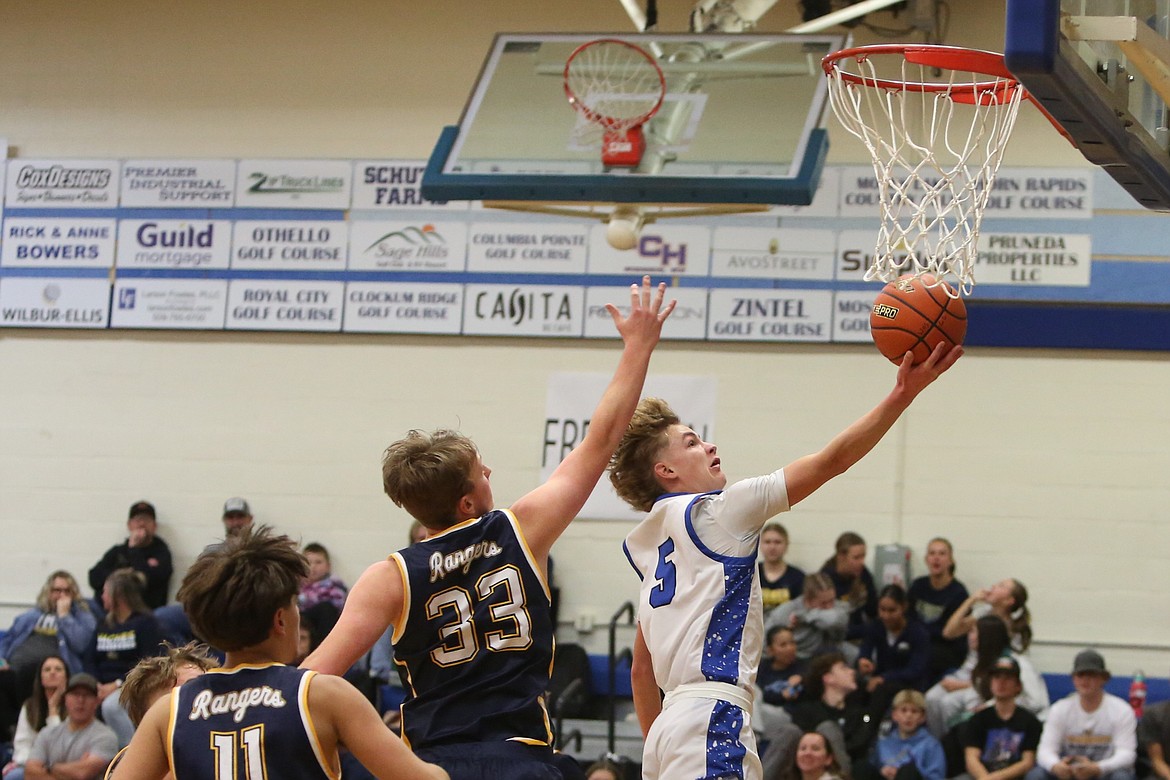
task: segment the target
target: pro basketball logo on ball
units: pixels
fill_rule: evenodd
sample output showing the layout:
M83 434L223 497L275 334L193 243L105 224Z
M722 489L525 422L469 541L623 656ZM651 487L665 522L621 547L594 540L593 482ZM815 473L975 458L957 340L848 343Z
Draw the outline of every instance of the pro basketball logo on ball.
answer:
M871 335L882 354L895 363L900 364L907 352L912 353L912 361L917 364L927 359L938 343L943 342L952 347L963 343L967 328L967 315L964 301L954 293L953 288L928 273L919 277L904 276L887 284L878 295L872 307L870 321Z

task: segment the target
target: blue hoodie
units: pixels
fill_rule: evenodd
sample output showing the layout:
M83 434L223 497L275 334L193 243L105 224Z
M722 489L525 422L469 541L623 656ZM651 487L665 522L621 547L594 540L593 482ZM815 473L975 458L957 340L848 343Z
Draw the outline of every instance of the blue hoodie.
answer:
M899 767L909 762L913 761L924 780L943 780L946 775L946 762L941 743L922 726L907 738L902 738L896 729L889 735L879 740L872 760L876 767L892 766Z

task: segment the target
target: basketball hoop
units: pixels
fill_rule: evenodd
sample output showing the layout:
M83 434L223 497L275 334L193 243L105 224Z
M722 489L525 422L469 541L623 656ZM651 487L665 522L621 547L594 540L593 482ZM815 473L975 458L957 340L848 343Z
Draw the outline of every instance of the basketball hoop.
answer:
M841 124L864 143L870 152L880 194L881 223L873 259L864 279L890 282L907 273L917 277L934 275L933 287L950 275L958 291L943 287L953 296L969 294L975 284L974 271L981 220L1025 91L1004 65L1002 55L984 51L936 45L896 44L849 48L827 56L821 62L828 79L831 106Z
M564 67L564 90L570 104L589 121L602 129L601 160L608 167L636 167L640 162L646 145L642 127L659 109L665 96L665 78L654 57L636 45L618 39L602 38L581 45L570 54Z

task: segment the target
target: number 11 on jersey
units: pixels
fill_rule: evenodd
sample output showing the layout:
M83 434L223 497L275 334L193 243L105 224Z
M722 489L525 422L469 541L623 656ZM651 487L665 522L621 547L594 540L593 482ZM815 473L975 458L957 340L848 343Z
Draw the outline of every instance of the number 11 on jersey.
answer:
M263 780L267 777L263 743L264 724L260 724L243 729L238 732L211 732L211 746L215 756L215 780L241 780L237 774L237 740L242 743L245 772L243 780Z

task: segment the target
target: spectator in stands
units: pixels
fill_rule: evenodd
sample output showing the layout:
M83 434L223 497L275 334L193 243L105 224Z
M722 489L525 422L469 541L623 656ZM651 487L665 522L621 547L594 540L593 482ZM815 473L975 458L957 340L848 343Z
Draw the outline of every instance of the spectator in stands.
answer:
M223 521L226 537L235 536L244 528L252 525L254 519L247 501L237 496L226 500L223 509Z
M624 780L625 776L620 766L607 758L603 758L589 766L585 771L585 780Z
M1148 764L1148 776L1157 780L1170 780L1170 713L1170 701L1163 701L1147 705L1137 727L1137 734L1139 749L1139 758Z
M765 621L765 631L778 626L786 626L792 629L797 648L797 657L806 660L828 652L843 652L851 660L856 658L857 650L854 646L844 643L849 618L846 606L837 600L834 586L828 575L818 571L805 577L802 596L779 606L770 613Z
M1027 773L1028 780L1092 780L1135 780L1136 720L1132 707L1125 700L1104 691L1110 676L1102 656L1094 650L1086 649L1076 655L1073 666L1073 682L1076 693L1054 704L1044 725L1037 753L1037 766Z
M114 572L108 577L102 591L102 602L107 614L98 625L91 649L91 665L99 682L98 693L103 721L117 733L119 748L126 746L133 734L134 728L116 693L122 686L127 675L141 659L162 653L162 633L154 614L145 604L142 597L142 579L140 574L130 569L122 569Z
M20 712L13 744L12 760L3 768L3 777L9 780L24 780L24 766L28 759L37 735L46 727L58 725L65 718L64 695L69 675L69 670L64 660L56 655L51 655L42 662L39 673L35 678L32 695L25 701Z
M409 529L408 536L408 544L414 544L419 542L426 538L428 533L426 527L421 524L418 520L413 520Z
M981 589L964 600L948 621L943 630L943 638L954 639L966 635L979 617L989 613L995 614L1003 620L1010 630L1012 649L1020 653L1027 652L1032 636L1029 611L1026 605L1028 597L1027 589L1018 580L1009 578L1000 581L989 588Z
M945 673L960 666L967 653L966 634L949 639L943 636L943 631L951 617L969 597L967 589L954 575L956 569L951 542L937 536L928 543L925 558L927 574L914 580L911 584L908 592L910 611L928 631L931 645L928 686L938 682Z
M770 739L770 735L780 728L792 722L787 709L799 698L803 691L803 679L807 669L807 662L797 658L796 645L791 629L786 626L773 626L766 634L765 654L762 659L755 683L756 689L753 701L753 726L760 740Z
M779 778L786 767L791 767L802 733L816 731L824 735L844 772L849 774L854 764L863 765L876 735L878 724L852 694L857 690L856 673L841 653L829 653L813 659L804 681L806 697L791 708L792 724L765 735L769 738L769 745L762 758L764 779L769 780Z
M339 612L343 608L348 588L339 578L333 576L331 572L331 560L327 549L319 543L313 542L306 545L303 550L305 556L309 563L310 574L302 586L297 600L302 612L310 609L320 603L331 603Z
M892 716L896 729L888 735L878 740L871 762L884 780L943 780L946 776L946 763L942 747L938 740L923 727L925 722L925 700L920 690L906 689L894 695Z
M144 602L152 609L163 606L167 602L169 585L173 570L171 551L161 537L156 536L157 524L155 508L147 501L138 501L130 507L127 523L128 536L123 543L111 547L89 572L89 583L98 599L109 575L117 569L130 568L141 573L145 577Z
M823 564L821 571L828 575L834 585L837 598L847 604L849 617L847 638L852 640L861 638L863 625L877 618L877 592L872 574L865 564L867 549L864 539L854 532L845 532L839 536L835 544L835 554Z
M878 620L865 626L856 667L863 678L864 689L869 695L869 709L877 719L881 720L897 692L908 688L921 691L924 687L929 666L929 637L925 628L919 623L908 619L908 601L906 592L900 585L893 584L883 587L878 600Z
M42 662L51 655L57 655L64 659L71 670L81 670L83 659L93 640L96 624L96 617L82 596L77 582L69 572L59 570L50 574L37 597L34 607L18 616L0 641L0 739L6 740L17 722L20 705L29 697Z
M803 677L807 668L807 663L797 658L797 648L792 629L786 626L773 626L766 633L767 653L761 663L756 681L762 692L764 701L770 704L780 706L795 702L803 690Z
M801 596L805 574L802 570L787 563L785 557L789 543L788 532L782 524L776 521L768 521L761 530L759 546L761 559L758 565L760 587L765 617L773 608Z
M994 704L979 710L970 719L965 730L964 749L966 774L963 780L1018 780L1034 767L1042 726L1037 716L1017 704L1016 700L1022 691L1021 675L1018 663L1011 656L1001 656L990 671L990 687Z
M810 732L800 736L792 759L782 776L786 780L843 780L850 775L842 766L837 756L834 745L822 733Z
M1022 691L1016 702L1042 719L1047 712L1049 703L1046 684L1025 655L1015 652L1010 646L1010 638L1006 624L995 615L989 614L978 619L973 630L969 634L969 644L972 649L962 668L933 686L926 694L928 726L933 734L947 744L944 738L949 730L967 718L991 698L990 672L1001 656L1007 653L1015 660L1021 671ZM962 735L955 735L960 742Z
M98 705L98 683L92 675L78 672L70 677L65 694L66 719L57 725L44 729L37 737L25 767L25 780L95 780L100 777L117 751L117 738L113 731L95 718Z

